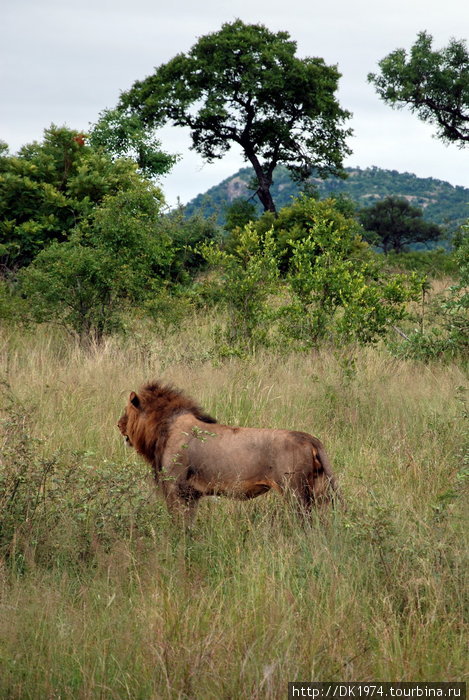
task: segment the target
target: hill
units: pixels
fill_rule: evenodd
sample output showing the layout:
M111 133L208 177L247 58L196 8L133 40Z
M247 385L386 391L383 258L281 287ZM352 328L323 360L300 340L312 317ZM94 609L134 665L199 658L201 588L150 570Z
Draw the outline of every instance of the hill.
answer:
M419 178L413 174L372 167L367 169L353 168L346 168L348 179L330 178L324 181L313 177L307 183L317 191L320 199L332 196L347 196L360 207L369 205L390 195L406 198L414 205L423 209L425 219L447 227L451 232L469 217L469 189L461 186L453 186L447 182L431 178ZM225 207L236 198L248 199L254 195L254 190L249 186L254 173L250 167L246 167L192 200L186 206L187 216L201 211L205 216L216 215L219 223L223 223ZM272 192L277 208L288 205L293 197L297 196L303 187L292 181L286 168L280 166L276 170ZM252 200L257 204L257 197Z

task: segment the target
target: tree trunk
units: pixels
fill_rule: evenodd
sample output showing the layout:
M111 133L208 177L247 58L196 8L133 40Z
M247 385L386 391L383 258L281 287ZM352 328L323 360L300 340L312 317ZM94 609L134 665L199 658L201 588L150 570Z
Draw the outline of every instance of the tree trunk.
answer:
M276 210L274 202L270 192L270 187L272 184L272 180L268 181L265 177L261 181L258 176L259 185L256 193L260 200L264 208L264 211L268 211L272 212L276 215Z
M264 208L264 211L269 211L276 214L276 209L270 190L273 183L272 176L273 171L276 165L276 161L272 161L269 165L267 172L265 172L253 150L250 144L240 142L245 152L246 156L253 166L258 182L258 187L256 193Z

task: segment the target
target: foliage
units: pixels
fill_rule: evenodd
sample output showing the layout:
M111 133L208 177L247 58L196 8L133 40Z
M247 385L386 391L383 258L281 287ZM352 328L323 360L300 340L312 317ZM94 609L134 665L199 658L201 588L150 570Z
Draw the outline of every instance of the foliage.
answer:
M302 195L288 206L283 208L276 217L269 212L264 213L253 225L261 240L268 231L272 231L275 243L275 252L281 274L285 276L289 269L294 249L297 242L305 240L315 226L325 224L334 235L343 236L344 246L341 254L345 257L359 257L363 254L367 255L369 251L367 244L361 240L362 229L353 216L341 212L335 200L330 199L319 201L314 198ZM224 245L226 250L236 252L239 245L240 230L235 229L225 238ZM317 250L319 255L322 249Z
M136 114L145 126L151 128L168 121L178 126L189 127L194 149L210 162L224 155L234 142L240 146L244 156L254 168L258 186L257 193L265 210L275 210L270 191L273 173L278 163L284 163L290 171L301 179L306 178L314 167L322 175L341 172L342 157L349 152L345 142L350 131L343 128L343 122L351 115L341 108L335 98L339 74L335 66L328 66L319 58L299 58L295 56L296 45L287 32L272 33L264 25L246 25L240 19L230 23L225 23L219 31L201 37L187 54L179 54L143 81L137 81L130 90L122 95L119 107L124 119Z
M183 207L179 206L163 216L159 217L156 223L156 230L162 237L169 240L173 253L172 263L168 269L168 279L174 283L186 285L204 268L206 262L199 250L200 244L218 241L220 235L220 231L213 218L205 218L198 212L189 217L185 216Z
M17 293L15 281L10 279L8 275L0 276L0 320L7 323L14 323L25 324L28 314L29 308L27 303Z
M141 180L132 161L120 159L114 161L103 152L86 145L86 136L75 131L53 125L45 130L43 142L24 146L17 155L0 158L0 261L3 266L15 269L28 265L40 251L52 242L62 243L68 239L71 231L81 222L85 222L106 197L134 189Z
M238 197L225 207L225 225L224 227L227 231L232 232L238 228L242 228L252 221L254 221L258 218L256 206L253 202Z
M100 114L100 118L90 131L89 144L95 148L102 149L113 156L130 158L136 162L140 171L147 176L161 176L169 171L178 158L161 151L160 142L144 126L136 115L123 115L117 110L106 110Z
M413 330L401 344L392 344L391 349L396 355L426 361L437 359L467 358L469 347L469 224L461 228L460 234L455 243L456 247L454 262L457 267L456 283L450 289L448 294L437 297L431 305L432 323L424 326L422 321L419 328Z
M320 198L334 198L347 197L359 207L368 207L389 196L407 198L412 204L422 209L425 220L446 227L452 232L467 219L467 203L469 199L469 189L432 178L419 178L410 173L405 173L374 167L364 169L356 168L345 168L346 179L331 177L323 181L314 176L304 184L312 184ZM226 209L235 191L237 197L248 199L254 195L255 190L249 189L253 171L247 166L186 204L186 212L188 216L201 211L206 216L216 215L219 224L224 226ZM278 209L289 206L294 198L300 194L300 184L293 181L287 169L280 164L276 169L271 191ZM259 205L256 210L261 214L261 209Z
M405 316L405 303L416 294L420 283L417 276L382 275L377 260L360 237L360 227L354 218L348 217L336 209L332 200L322 201L303 197L281 210L276 218L268 211L257 222L249 224L243 229L235 229L227 239L223 251L210 251L208 261L223 270L219 282L234 323L230 329L237 341L243 338L248 342L265 343L277 334L302 348L315 347L326 338L339 342L357 341L365 343L373 342L386 333L390 325Z
M387 269L391 271L413 271L432 279L439 279L445 277L456 277L458 274L458 266L455 258L454 253L450 253L442 248L425 251L413 251L398 253L391 251L388 253L385 264Z
M355 258L368 254L368 246L361 240L362 229L353 216L342 212L335 201L331 199L319 201L314 198L303 195L292 202L290 206L283 208L276 219L271 221L275 234L276 248L281 270L286 273L291 267L291 261L296 244L307 239L316 228L325 227L325 236L317 244L316 255L321 255L327 251L330 243L332 247L340 240L340 255L344 258ZM260 231L269 221L268 215L264 215L257 226Z
M270 231L261 239L252 224L247 224L238 234L236 250L230 252L213 246L205 245L201 249L209 265L219 270L219 276L212 283L216 290L218 298L228 311L228 327L224 336L231 347L225 350L251 349L256 345L266 342L272 316L272 308L268 301L277 288L278 269L274 242Z
M369 74L368 80L374 84L380 97L388 104L399 107L408 106L422 120L436 126L438 138L446 142L455 142L462 148L469 140L469 57L466 42L462 40L451 39L448 46L438 51L432 49L433 37L426 32L420 32L407 57L406 49L397 49L381 60L379 64L381 70L380 74Z
M458 352L465 353L469 350L469 223L461 229L460 237L456 244L456 252L455 257L459 272L457 284L452 287L450 297L444 306L448 316L447 322L448 342L457 348Z
M416 294L419 284L417 276L407 277L403 275L388 276L381 273L379 264L361 241L355 221L334 210L332 201L319 202L305 198L292 206L286 217L287 228L279 232L279 241L284 241L288 247L288 268L287 279L293 295L291 304L285 307L282 311L285 332L295 338L306 347L317 345L318 341L328 336L339 342L358 341L364 343L374 342L388 331L390 325L405 316L405 303ZM301 217L309 217L309 222L301 221Z
M437 240L442 237L443 232L437 225L424 221L422 210L413 206L405 199L394 197L388 197L373 205L361 210L360 215L361 222L366 232L365 236L370 242L383 248L385 254L392 250L398 253L403 251L410 243L425 243Z
M122 327L131 305L139 305L156 293L172 263L174 254L169 238L156 232L155 225L161 206L161 193L150 184L137 180L133 189L106 197L100 205L94 209L88 220L77 227L66 242L52 244L39 253L33 263L21 273L20 289L31 305L31 315L36 321L52 320L63 325L85 341L93 337L99 340L105 334Z

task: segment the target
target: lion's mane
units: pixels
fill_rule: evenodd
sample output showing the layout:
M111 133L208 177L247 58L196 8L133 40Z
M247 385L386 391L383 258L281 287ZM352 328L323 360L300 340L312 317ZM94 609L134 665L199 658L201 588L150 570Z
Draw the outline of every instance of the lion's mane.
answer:
M193 414L199 420L205 423L212 424L217 423L216 419L207 414L196 402L181 391L171 386L155 381L142 386L138 393L139 402L143 411L144 418L140 417L140 428L134 436L135 446L138 451L152 463L156 473L161 469L161 460L169 437L171 424L175 417L185 413Z

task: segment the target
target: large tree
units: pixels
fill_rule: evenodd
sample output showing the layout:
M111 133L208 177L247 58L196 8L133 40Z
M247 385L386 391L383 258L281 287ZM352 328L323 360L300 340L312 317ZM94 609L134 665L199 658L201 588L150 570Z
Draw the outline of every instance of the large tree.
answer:
M44 140L23 146L16 155L9 155L4 147L0 151L0 270L6 268L12 270L28 265L41 250L54 241L62 242L68 239L72 230L82 221L87 220L107 196L133 190L143 179L130 159L114 159L102 149L88 145L88 137L76 131L52 125L44 133ZM157 149L158 144L154 143L154 171L158 161L159 173L163 174L170 168L172 160Z
M299 180L308 177L313 169L322 176L342 173L342 158L350 152L345 141L351 132L343 127L350 114L339 106L335 96L340 75L336 66L327 66L321 58L297 58L296 45L287 32L272 33L264 25L250 25L238 20L225 24L217 32L201 37L187 54L180 54L156 69L153 75L135 83L132 88L121 96L119 108L124 119L131 115L139 116L146 128L155 128L167 122L190 129L194 149L209 162L224 155L234 143L240 146L246 160L252 164L257 180L257 193L265 210L276 211L270 190L276 164L283 163Z
M436 224L425 221L421 209L410 204L406 199L394 196L389 196L373 205L362 209L360 213L361 222L366 231L365 238L370 242L382 247L385 254L392 250L402 252L408 244L421 242L426 243L437 240L442 237L443 231Z
M465 41L452 39L446 47L438 51L432 49L433 36L421 31L408 56L405 49L398 49L389 54L379 62L381 74L368 74L368 80L374 84L380 97L388 104L397 108L408 106L420 119L437 127L437 136L447 142L455 142L463 148L469 141L469 55Z

